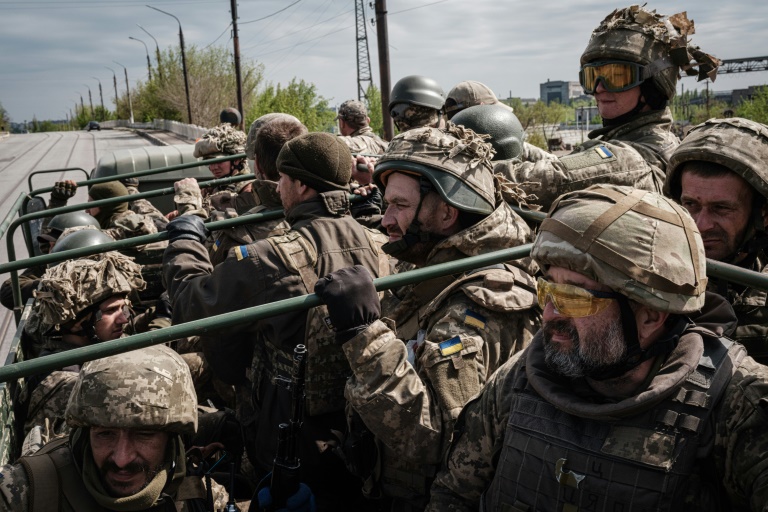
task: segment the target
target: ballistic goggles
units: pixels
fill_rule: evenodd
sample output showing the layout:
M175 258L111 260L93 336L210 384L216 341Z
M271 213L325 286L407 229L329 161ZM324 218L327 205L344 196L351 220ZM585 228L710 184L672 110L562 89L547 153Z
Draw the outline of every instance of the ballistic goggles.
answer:
M119 308L122 314L126 319L130 320L132 316L132 312L130 303L126 300L125 304ZM94 314L93 321L94 325L103 319L105 314L110 314L117 311L109 311L105 313L99 309L97 309Z
M539 306L544 309L550 298L559 315L574 318L584 317L594 315L607 308L613 301L622 297L620 293L591 290L573 285L551 283L542 278L538 278L537 285L537 293Z
M644 72L644 66L636 63L624 61L598 61L588 63L583 65L579 73L580 83L587 94L594 94L596 90L598 82L602 81L605 89L609 92L621 92L630 89L639 85L645 80Z
M394 105L390 109L390 115L393 120L398 119L403 119L407 109L411 106L407 103L399 103Z

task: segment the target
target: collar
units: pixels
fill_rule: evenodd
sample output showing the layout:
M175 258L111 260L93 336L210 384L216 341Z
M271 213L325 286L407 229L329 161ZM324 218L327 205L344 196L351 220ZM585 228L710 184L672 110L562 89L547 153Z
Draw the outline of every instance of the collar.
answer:
M298 204L286 211L286 220L292 227L303 221L310 221L316 218L338 218L349 214L349 193L346 191L332 191L319 193L316 197Z

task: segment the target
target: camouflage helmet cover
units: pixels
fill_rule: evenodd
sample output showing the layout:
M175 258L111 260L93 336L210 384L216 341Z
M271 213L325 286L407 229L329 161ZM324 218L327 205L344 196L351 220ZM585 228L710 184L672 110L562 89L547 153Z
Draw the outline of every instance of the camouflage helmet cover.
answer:
M496 152L494 160L508 160L519 157L523 150L524 130L520 122L511 109L500 104L481 105L471 106L460 111L452 118L452 122L470 129L477 133L489 135L491 143Z
M255 149L256 141L259 130L266 124L274 120L285 119L301 124L301 122L293 115L282 113L268 113L254 120L249 129L246 141L245 148L246 157L251 160L256 160Z
M228 155L233 155L245 152L246 134L234 126L225 123L217 126L207 131L202 138L197 141L194 148L193 156L197 158L211 158Z
M681 194L681 177L684 164L691 161L704 161L723 165L743 178L763 196L768 198L768 171L765 166L768 161L768 126L743 118L729 118L725 119L711 119L694 127L675 150L671 157L663 192L678 201Z
M595 185L584 190L572 192L559 197L543 222L532 249L531 256L544 270L553 265L569 269L605 285L639 303L657 310L681 314L697 311L703 306L706 283L706 259L701 236L693 220L685 210L670 199L656 193L614 185Z
M85 258L65 261L46 270L35 293L35 309L43 324L56 329L74 319L84 310L114 295L127 294L134 290L141 291L147 286L141 275L141 266L133 261L133 259L115 251L110 251Z
M188 366L178 354L164 344L150 347L92 361L83 365L69 399L65 415L67 423L73 427L87 427L94 426L114 428L154 429L182 434L193 434L197 429L197 397Z
M607 16L593 32L589 42L581 57L580 65L601 60L621 60L638 63L645 67L643 76L647 79L652 79L657 88L670 100L674 95L677 81L681 70L690 76L698 74L698 81L708 78L714 81L720 61L716 58L703 52L696 46L689 44L688 37L695 32L693 20L688 20L686 12L679 13L668 17L646 9L636 4L626 8L617 9Z
M366 124L368 117L368 113L365 104L357 100L347 100L339 107L336 119L342 119L355 125L361 125Z
M470 129L452 123L445 129L440 129L427 127L414 129L400 134L391 141L385 153L376 164L373 179L380 188L385 189L388 177L391 173L399 171L414 175L420 175L428 179L443 199L449 204L463 211L474 213L488 214L494 211L496 194L491 160L496 152L486 140L488 135L478 135Z

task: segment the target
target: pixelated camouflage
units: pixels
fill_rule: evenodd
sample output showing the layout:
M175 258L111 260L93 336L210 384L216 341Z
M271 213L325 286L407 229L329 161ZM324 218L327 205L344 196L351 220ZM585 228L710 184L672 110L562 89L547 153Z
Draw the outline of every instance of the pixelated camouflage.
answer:
M380 138L369 126L365 126L346 136L339 136L345 142L349 148L351 153L355 154L360 153L375 154L373 155L383 154L386 150L388 143Z
M724 119L711 119L694 127L671 156L666 180L664 186L664 193L679 200L681 192L681 177L684 164L690 161L703 161L723 165L743 178L763 196L768 198L768 170L765 165L768 160L768 126L757 122L742 118L728 118Z
M245 148L245 152L248 159L255 160L255 145L259 130L266 124L274 120L283 119L291 120L297 123L301 123L296 117L289 114L279 113L269 113L257 118L251 125L247 137Z
M117 428L155 429L182 434L194 434L197 428L197 398L188 366L178 354L163 344L88 362L83 365L66 409L66 421L72 427L84 427L95 426Z
M655 309L672 313L689 313L702 309L707 281L705 253L700 233L688 212L671 200L655 193L610 185L597 185L584 190L563 195L555 203L541 226L530 256L544 269L552 265L575 271L609 287L640 303Z
M91 306L99 303L112 296L142 290L147 286L141 275L141 266L135 263L133 259L115 251L111 251L86 258L66 261L46 270L42 277L36 294L35 310L44 325L58 330L60 326L76 318L79 313Z
M339 107L338 112L337 119L342 119L353 124L354 125L359 126L367 124L368 114L366 106L362 102L355 100L347 100Z
M615 59L638 63L645 66L644 73L651 77L659 89L670 99L675 95L676 84L681 70L688 75L698 75L698 80L706 79L715 80L719 63L718 59L701 51L698 47L688 43L688 37L695 32L693 20L688 20L685 11L668 17L646 9L642 6L633 5L627 8L617 9L607 16L593 32L590 40L581 57L581 66L592 61Z
M400 132L404 132L410 130L422 127L432 127L438 124L440 117L439 110L429 107L417 105L408 105L401 114L394 117L394 122Z
M246 134L236 127L227 123L221 124L209 130L196 142L193 154L195 158L214 158L214 157L244 153L246 140Z
M398 170L419 174L429 179L444 200L458 209L487 214L493 211L496 204L492 159L495 154L493 147L486 140L488 135L479 135L467 128L451 123L446 129L439 129L426 127L407 131L395 137L390 143L385 154L381 157L376 165L373 178L378 186L385 190L388 174Z

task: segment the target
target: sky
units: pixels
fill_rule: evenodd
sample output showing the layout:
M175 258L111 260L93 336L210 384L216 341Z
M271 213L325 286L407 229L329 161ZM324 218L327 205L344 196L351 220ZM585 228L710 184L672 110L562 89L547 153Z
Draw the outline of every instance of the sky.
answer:
M107 108L113 108L112 68L117 74L119 90L125 90L124 64L132 89L138 81L147 81L146 52L143 44L129 39L129 35L145 42L154 60L155 41L136 24L155 37L161 49L178 44L178 24L173 18L146 7L150 5L175 15L181 22L186 46L225 45L232 49L230 0L0 0L0 102L15 122L33 119L64 119L82 95L87 106L89 87L95 105L99 105L99 79ZM578 80L579 59L592 31L609 12L630 3L602 0L387 0L391 84L406 75L419 74L435 78L447 92L462 80L478 80L492 88L499 97L539 98L539 84L548 80ZM294 77L315 84L318 92L334 106L357 96L356 18L354 0L240 0L238 6L241 58L263 64L266 82L286 84ZM723 59L768 56L768 0L658 0L646 6L668 15L683 11L695 22L696 32L692 39L704 51ZM719 92L768 83L768 71L720 75L711 87ZM365 0L369 54L374 83L379 84L376 28L370 21L376 14ZM705 88L693 78L684 78L685 89Z

